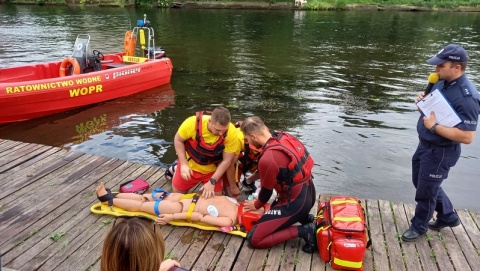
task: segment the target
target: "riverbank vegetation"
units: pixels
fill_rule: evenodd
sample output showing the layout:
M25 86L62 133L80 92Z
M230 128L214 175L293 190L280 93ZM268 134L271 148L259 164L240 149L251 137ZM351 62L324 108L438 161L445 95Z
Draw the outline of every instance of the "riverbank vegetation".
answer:
M413 7L426 8L434 10L441 8L448 8L471 7L480 7L480 0L460 0L456 1L448 0L308 0L306 7L317 9L345 9L358 7L361 8L368 8L369 5L376 6L379 8L386 8L390 7L392 8Z
M210 8L249 8L286 9L290 8L301 9L324 10L370 9L375 10L392 9L412 11L433 11L447 9L454 11L480 11L480 0L305 0L241 0L237 1L223 0L206 0L196 1L174 0L0 0L0 3L54 5L86 5L109 6L141 6L164 7Z

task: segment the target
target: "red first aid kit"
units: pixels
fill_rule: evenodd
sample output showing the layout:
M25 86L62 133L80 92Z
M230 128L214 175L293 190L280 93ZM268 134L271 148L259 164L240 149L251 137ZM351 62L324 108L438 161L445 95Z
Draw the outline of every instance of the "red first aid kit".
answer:
M328 202L323 202L319 203L317 217L317 242L318 248L322 261L330 263L333 269L346 270L363 270L363 261L366 249L370 246L370 241L366 242L368 233L365 218L364 210L358 198L343 196L332 196Z
M238 209L238 223L245 228L245 232L249 232L258 221L262 215L262 214L251 212L244 212L243 210L243 206L244 202L239 202L240 206ZM264 211L267 212L270 208L270 204L266 203L264 206Z
M125 193L131 193L142 194L148 190L149 188L149 183L144 180L140 178L136 178L135 180L131 180L123 183L120 186L120 192Z

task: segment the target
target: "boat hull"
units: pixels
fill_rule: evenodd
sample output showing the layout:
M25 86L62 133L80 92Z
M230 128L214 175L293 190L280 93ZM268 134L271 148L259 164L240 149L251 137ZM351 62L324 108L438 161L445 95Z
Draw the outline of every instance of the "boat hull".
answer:
M106 55L102 65L102 70L74 75L59 77L60 62L51 62L11 68L0 69L0 123L14 122L43 116L109 100L133 94L145 90L170 83L173 67L169 58L154 59L141 63L128 64L123 62L121 53L117 54Z

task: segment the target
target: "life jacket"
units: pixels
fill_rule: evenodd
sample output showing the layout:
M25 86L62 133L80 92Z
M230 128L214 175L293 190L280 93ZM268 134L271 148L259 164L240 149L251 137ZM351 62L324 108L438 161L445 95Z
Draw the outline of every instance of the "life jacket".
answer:
M253 172L257 169L258 163L259 158L262 152L251 149L250 146L246 140L244 147L244 151L241 152L238 160L239 160L241 164L242 174L245 176L248 171Z
M259 158L261 154L261 151L255 150L252 149L246 138L244 138L244 150L240 153L238 161L239 160L241 164L242 175L243 173L245 179L246 177L246 173L250 171L251 172L255 171L257 169L258 163ZM233 125L237 128L241 128L240 127L243 122L244 121L238 121Z
M314 163L314 162L303 144L297 139L291 135L281 131L277 132L274 132L264 148L262 154L269 150L280 150L287 154L290 158L290 162L286 168L280 168L277 178L277 184L281 185L282 189L286 187L289 191L292 186L298 183L302 183L313 178L311 173Z
M202 135L202 121L204 113L208 114L212 112L201 111L196 113L196 139L189 139L185 141L185 145L186 151L190 157L188 158L194 160L197 164L204 165L216 164L220 163L223 159L223 151L225 147L224 140L225 142L226 133L220 136L220 137L215 143L211 144L206 143Z

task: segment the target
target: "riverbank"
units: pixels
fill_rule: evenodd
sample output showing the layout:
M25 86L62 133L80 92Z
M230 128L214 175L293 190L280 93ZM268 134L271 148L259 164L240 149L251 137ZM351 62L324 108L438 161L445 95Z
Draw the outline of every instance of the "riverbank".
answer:
M266 1L236 1L232 2L216 1L181 1L163 0L153 1L131 0L122 1L112 0L12 0L0 0L0 4L40 5L57 5L80 6L110 6L124 7L147 6L158 8L174 8L197 9L259 9L282 10L289 10L293 9L300 10L366 10L370 11L375 10L379 11L390 10L410 12L480 12L480 2L440 2L436 3L432 2L425 2L410 4L406 0L405 4L365 3L353 3L347 4L346 1L339 1L295 0L282 2Z
M386 10L407 11L430 11L453 12L480 12L480 7L468 6L460 6L456 7L440 8L436 6L432 7L409 5L404 4L400 5L367 4L347 4L343 6L336 3L324 2L317 2L310 4L307 2L302 6L298 6L293 2L279 2L275 3L259 2L211 2L207 1L203 2L194 1L187 1L183 2L172 2L170 6L175 8L218 9L289 9L312 10L373 10L382 11Z

